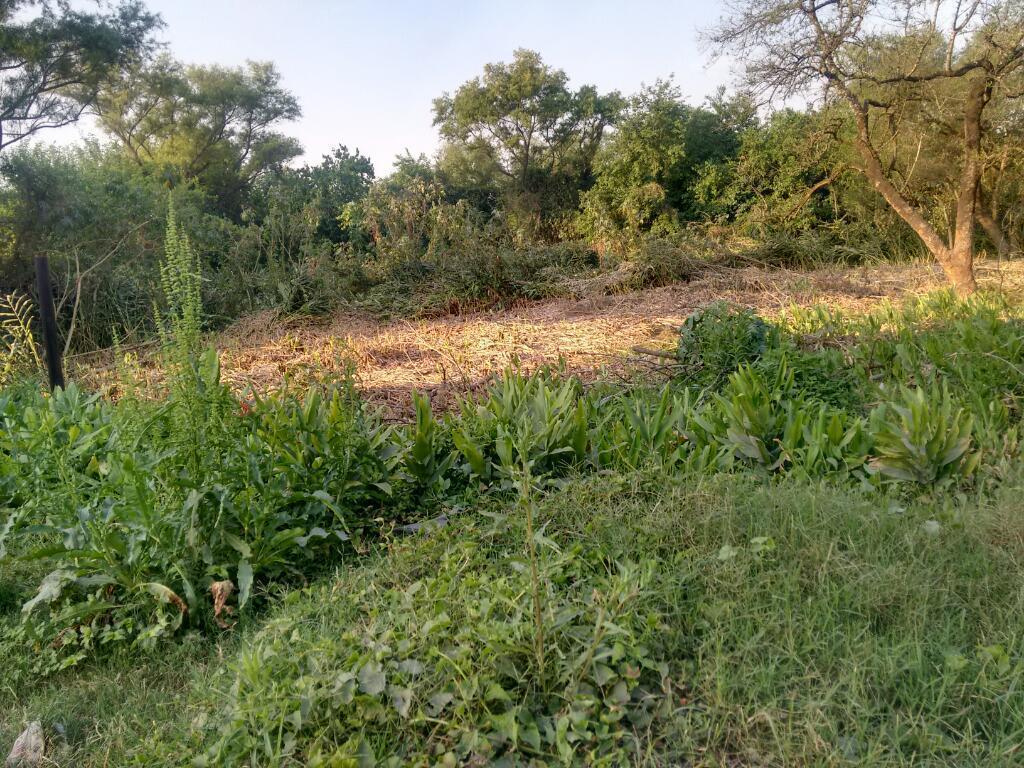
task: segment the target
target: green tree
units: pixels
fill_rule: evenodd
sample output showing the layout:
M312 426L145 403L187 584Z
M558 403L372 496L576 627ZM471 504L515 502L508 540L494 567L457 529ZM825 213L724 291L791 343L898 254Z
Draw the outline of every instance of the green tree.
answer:
M351 154L346 146L340 145L329 154L323 156L322 161L314 166L306 165L295 173L302 187L311 198L319 211L318 235L338 244L346 238L346 232L339 221L344 207L365 197L374 179L374 168L370 159L360 154L358 150Z
M774 113L760 126L744 131L736 158L721 175L706 175L698 186L698 192L710 206L719 206L718 214L738 221L742 226L763 237L776 233L793 233L837 219L841 215L830 196L831 188L847 168L837 136L845 127L841 118L833 113L785 109Z
M445 191L447 201L453 203L464 200L475 209L487 216L501 216L502 194L506 187L506 179L500 166L494 159L491 153L479 147L459 142L450 142L443 145L438 152L436 160L436 170L438 179Z
M0 291L31 288L32 255L45 254L50 257L59 322L67 351L85 351L110 344L113 327L123 337L145 337L152 329L152 302L160 295L156 269L169 194L157 177L149 176L119 153L89 142L85 147L67 148L29 145L6 152L0 165L0 231L6 229L14 233L14 245L8 254L0 253ZM179 214L197 234L205 254L226 248L213 240L218 233L216 225L195 226L202 194L197 191L183 190L175 192Z
M159 17L148 12L139 0L123 0L108 13L80 11L60 0L2 0L0 7L0 150L43 129L74 123L95 98L98 91L106 80L133 62L147 55L153 47L152 32L161 25Z
M682 100L679 88L669 81L659 81L632 97L613 135L598 154L595 166L596 183L583 197L583 228L589 235L603 241L623 231L633 233L649 229L659 217L665 222L674 220L675 212L669 202L668 184L685 157L687 119L690 109Z
M710 167L732 160L739 149L741 132L753 122L754 111L748 100L740 97L729 99L721 91L703 107L692 107L683 101L678 87L673 82L659 80L631 98L611 137L604 142L595 162L595 185L583 197L581 228L591 236L603 241L656 228L673 228L681 221L692 221L704 218L719 201L710 201L701 195L700 181Z
M429 244L433 209L444 203L444 190L438 178L437 170L425 155L414 157L408 152L395 158L395 172L375 182L362 200L347 207L343 219L349 229L349 237L355 242L391 262L405 265L418 263Z
M1022 93L1021 74L1024 63L1024 8L1018 0L738 0L730 6L730 14L710 36L719 49L736 55L745 65L747 85L772 99L821 96L827 102L845 105L855 128L850 142L858 157L857 169L925 245L958 291L968 294L976 289L973 267L978 197L984 169L983 148L992 135L984 115L990 103L1017 98ZM889 144L906 112L955 119L956 129L941 149L952 195L949 226L943 233L929 217L929 208L911 198L906 180L914 171Z
M606 128L615 122L624 104L619 93L600 94L592 85L570 90L565 72L546 65L537 52L521 49L515 51L512 63L487 63L483 75L466 82L452 94L446 93L434 101L434 122L445 140L465 145L503 175L508 206L525 214L535 228L544 215L574 208L578 189L589 184L593 159Z
M94 106L102 128L115 138L138 165L161 173L170 185L197 181L214 199L219 212L237 219L250 189L261 176L281 168L302 151L298 142L276 131L280 123L296 119L302 114L296 99L281 83L280 74L270 62L248 62L244 67L186 66L163 56L155 62L129 70L103 88Z

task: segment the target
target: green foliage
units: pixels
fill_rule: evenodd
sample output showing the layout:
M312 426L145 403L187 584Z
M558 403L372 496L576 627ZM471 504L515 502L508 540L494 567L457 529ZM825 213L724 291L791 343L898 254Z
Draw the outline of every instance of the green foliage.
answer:
M253 431L244 450L247 462L261 456L261 461L250 465L250 485L261 494L269 515L284 512L287 517L304 525L300 533L332 538L343 541L366 532L376 519L397 513L388 510L388 502L394 498L403 445L394 429L385 425L355 394L350 381L343 381L322 391L314 386L301 400L287 392L258 402L247 417L253 422Z
M687 438L694 447L715 450L720 467L744 466L811 477L863 477L862 467L871 449L871 442L863 421L857 416L806 400L795 390L793 373L784 360L768 378L753 366L745 365L730 375L728 385L714 397L709 405L694 412L686 433Z
M826 485L788 480L768 485L741 475L695 483L692 476L671 476L660 468L644 473L592 476L567 485L539 502L537 511L548 543L545 622L553 660L542 672L533 657L528 578L516 529L466 520L456 529L392 546L378 559L285 598L212 681L207 669L194 676L188 705L176 705L173 737L146 736L134 759L154 764L193 755L203 764L312 765L374 759L383 764L458 764L472 760L505 764L714 764L752 754L778 765L860 761L875 765L910 765L926 760L994 765L1016 742L1020 719L1014 683L1020 656L1019 562L1006 535L1020 481L988 501L950 508L932 502L895 509L884 500ZM772 727L755 714L784 705L790 714ZM572 753L560 749L559 723L578 740Z
M807 400L820 403L854 414L863 412L870 389L866 370L852 363L844 350L833 348L804 349L791 343L784 343L767 350L757 363L759 369L770 373L785 364L793 374L793 389Z
M199 261L186 233L178 227L173 204L168 210L164 249L164 257L160 265L160 277L165 309L156 311L156 318L165 352L174 358L173 362L180 366L198 357L201 348L202 316L201 276Z
M688 317L681 329L677 357L686 374L712 386L720 382L741 365L756 362L775 343L771 327L750 309L735 309L724 302L717 302L695 312Z
M289 600L287 611L248 647L232 671L223 713L212 716L200 732L204 747L197 764L324 765L373 760L382 765L483 762L521 765L533 760L568 765L616 765L637 758L642 748L637 734L670 708L668 667L653 654L659 620L651 602L655 563L610 563L577 547L549 558L544 565L545 613L550 663L540 668L532 652L528 576L520 569L498 569L473 541L454 541L429 569L402 584L374 568L346 576L343 601L335 587L316 587ZM309 611L319 614L313 626L338 629L310 629Z
M441 420L417 394L413 424L390 427L359 399L350 379L313 385L301 398L290 389L239 404L216 379L216 358L190 342L177 352L187 364L164 400L107 402L71 386L49 397L28 385L0 392L0 650L16 660L8 676L16 688L75 666L56 680L87 680L96 664L154 664L149 650L258 621L264 607L275 612L261 630L242 634L237 660L213 680L196 680L198 711L183 709L158 733L143 725L124 752L153 764L189 756L201 764L323 764L374 759L381 763L539 762L588 765L687 760L711 746L725 755L745 744L785 762L853 752L877 763L934 748L935 721L989 729L970 746L975 755L1001 746L1015 731L1008 691L1018 647L992 615L1014 622L1013 589L997 587L1013 571L1011 506L979 499L1012 499L1020 468L1013 460L1018 412L1012 398L977 417L965 384L989 393L1016 382L992 370L960 370L972 360L1017 354L1012 332L990 321L1007 307L939 298L855 320L822 310L762 328L749 316L714 307L707 357L736 367L722 387L585 390L569 377L508 372L480 400ZM168 238L168 348L197 337L186 305L197 297L193 254ZM874 360L879 386L869 394L830 381L844 360ZM813 723L819 738L791 722L769 737L747 714L786 700L800 723ZM388 537L453 505L489 513L440 518L428 537ZM960 349L925 388L912 379L931 375L928 354ZM267 598L341 567L335 578L269 603ZM873 727L879 717L906 717L898 734ZM966 749L959 731L943 738L943 755ZM850 691L819 686L818 664ZM756 337L771 338L767 354L756 355ZM919 345L897 344L906 328ZM952 617L951 595L966 606ZM982 449L1000 460L981 465ZM992 705L963 705L985 695Z
M0 8L0 71L5 72L5 86L0 98L0 121L4 125L0 137L0 150L41 130L73 123L92 102L100 86L128 63L149 53L155 45L151 35L161 24L159 16L148 12L140 2L128 0L103 8L104 12L91 12L48 0L7 0Z
M543 235L543 221L575 207L582 180L587 177L604 130L615 122L622 107L622 97L616 92L603 95L590 85L571 92L566 74L545 64L538 53L518 48L511 63L487 63L483 76L466 82L452 95L446 93L434 102L434 120L444 138L462 145L499 166L505 178L507 211L516 221L514 229L528 237Z
M139 167L162 176L177 187L196 181L210 194L213 210L236 221L253 184L262 176L278 169L302 152L297 141L274 130L281 123L297 119L302 114L296 98L281 85L281 76L272 62L248 61L244 67L186 66L164 55L150 62L141 62L127 69L101 89L95 107L101 125Z
M506 372L505 376L491 386L482 403L467 402L463 407L461 423L453 432L454 443L461 453L470 476L483 482L499 482L505 487L512 487L520 469L527 464L532 476L539 479L564 473L587 457L591 405L587 398L580 396L578 383L570 379L560 380L544 374L528 377L516 372Z
M781 468L786 458L782 452L783 443L791 441L802 403L788 396L792 393L792 375L784 365L780 367L773 382L766 381L749 366L742 366L729 376L729 383L722 394L715 396L715 406L696 417L696 426L705 433L700 437L712 439L724 447L728 456L772 470Z
M674 659L693 659L686 698L663 731L654 726L651 764L713 765L755 759L772 765L848 764L907 766L923 762L1004 765L1004 751L1016 742L1020 713L1013 680L1023 646L1015 626L1021 611L1015 586L1020 564L1006 529L1019 530L1014 511L1019 479L991 500L954 507L940 502L894 506L877 497L816 482L763 483L737 475L696 483L691 476L673 479L658 469L640 477L591 478L551 498L541 509L553 518L545 532L557 542L583 540L589 547L628 556L639 551L674 560L659 591L672 606L658 645ZM768 723L758 713L783 710L787 716Z
M743 229L772 239L777 249L785 246L799 233L813 227L825 226L841 216L832 185L837 180L843 159L840 148L832 138L841 128L842 120L832 112L782 110L773 114L763 127L743 131L736 159L725 169L717 189L705 179L704 193L712 192L709 203L734 216ZM762 254L762 258L770 258L771 252Z
M650 236L642 238L624 266L628 265L631 275L625 287L636 289L659 287L682 282L688 282L704 273L707 266L705 262L693 256L691 252L667 239Z
M358 183L340 169L335 172L331 163L344 161L336 158L311 169L307 167L294 176L290 174L259 189L258 209L246 212L247 226L239 231L233 250L221 259L212 280L217 290L208 291L212 298L219 297L219 311L229 318L264 308L276 308L290 314L325 314L367 288L369 283L362 263L350 253L336 249L334 243L322 233L329 229L331 236L342 237L337 231L340 208L330 215L324 210L328 199L306 188L306 179L317 179L316 184L325 188L322 195L344 196L346 185Z
M414 487L416 495L422 498L444 499L452 486L451 469L457 455L451 447L451 440L444 425L438 422L431 409L429 399L417 393L412 393L415 412L415 422L408 429L408 444L402 467L405 477Z
M981 419L993 403L1001 403L1013 414L1021 414L1020 400L1024 393L1024 341L1019 314L998 296L980 296L967 301L959 300L949 292L942 292L912 301L902 308L886 307L866 321L865 336L876 328L876 336L858 349L856 363L870 367L883 366L898 381L924 386L944 381L956 388L960 397Z
M973 418L961 408L955 408L947 386L927 390L902 388L900 402L884 404L872 413L872 435L876 454L869 467L887 478L912 482L935 487L970 478L979 464L981 453L971 453Z
M159 179L149 176L98 144L73 150L31 145L3 155L0 170L6 183L0 189L0 195L10 206L0 206L0 221L15 233L14 247L8 256L0 255L0 286L5 290L31 291L33 255L49 254L55 288L58 323L70 352L89 351L112 344L112 333L132 343L157 335L151 307L160 297L159 262L169 195ZM210 254L224 248L226 231L201 211L203 196L198 190L181 189L174 193L177 218L206 262L204 268L212 272Z
M743 98L727 100L722 91L704 107L693 108L683 101L678 87L670 81L659 80L632 98L611 139L602 146L595 163L596 183L583 195L579 226L590 238L604 247L619 251L626 251L639 234L650 231L659 234L675 231L685 222L699 220L712 210L712 201L701 200L693 193L707 192L708 186L697 182L732 160L739 147L739 132L752 125L754 111Z
M32 303L27 297L16 292L0 297L0 387L6 386L14 381L17 376L28 371L40 371L42 365L32 329Z
M658 399L643 391L632 392L623 397L616 410L621 412L607 422L606 427L593 436L595 443L592 450L601 466L618 466L635 469L660 462L670 466L686 454L684 430L693 410L686 391L681 398L671 387L665 387Z
M995 304L937 299L855 322L827 312L795 316L772 326L753 315L714 305L685 328L693 360L727 381L692 389L584 391L578 381L546 372L529 376L509 371L449 419L436 419L426 398L414 397L415 423L391 427L359 399L350 379L313 385L300 399L291 389L241 405L220 381L216 354L203 351L196 258L171 218L163 273L167 296L162 322L170 376L166 399L145 402L126 395L114 405L71 387L48 398L30 386L6 390L0 401L0 551L6 559L45 564L34 597L26 595L23 620L5 630L6 643L46 647L33 668L45 673L103 655L118 646L147 648L186 629L231 625L233 611L247 615L269 590L307 578L356 553L365 553L381 535L454 506L474 506L482 495L515 493L521 501L516 517L525 518L534 608L533 653L539 668L554 664L547 623L537 618L553 598L542 589L552 551L536 515L537 494L585 472L617 473L651 466L700 481L720 472L757 472L854 483L872 494L893 485L908 498L937 489L983 490L1012 476L1019 417L1016 381L1003 372L1021 354L1011 321L993 322L1001 310ZM847 361L888 360L878 385L838 374ZM983 468L978 458L984 449L1001 459ZM991 369L962 367L975 359L995 362ZM225 604L222 584L230 583L235 595ZM842 338L844 350L828 348Z
M367 193L374 178L374 169L371 161L357 151L351 154L346 146L340 144L329 155L324 155L320 163L314 166L306 165L295 174L297 184L304 193L310 196L318 211L317 234L334 243L345 242L348 234L341 221L345 207L362 199Z

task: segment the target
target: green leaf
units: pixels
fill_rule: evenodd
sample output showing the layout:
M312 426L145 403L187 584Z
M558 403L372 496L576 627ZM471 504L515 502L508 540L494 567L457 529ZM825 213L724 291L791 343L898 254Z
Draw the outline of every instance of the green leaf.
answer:
M508 741L515 745L518 740L518 723L515 710L513 709L500 714L495 714L491 716L491 721L494 731Z
M448 692L438 692L431 696L427 704L427 713L432 717L437 717L454 698L453 694Z
M402 718L408 717L413 695L412 689L405 687L391 686L387 689L393 705L395 709Z
M367 662L360 670L358 674L358 678L361 690L365 693L375 696L384 691L386 684L386 677L384 672L379 663L373 662Z
M51 572L43 579L35 596L22 606L22 613L29 614L38 605L42 603L49 603L59 598L67 584L75 580L78 574L74 570L59 569Z
M420 675L424 670L424 665L416 659L408 659L401 662L397 665L399 670L408 675L414 677Z
M224 537L228 544L240 554L243 558L248 559L252 557L251 549L249 545L237 536L229 532L225 532Z
M720 549L716 558L722 562L732 559L736 557L739 551L734 547L728 544L724 544Z
M500 701L511 702L512 700L509 694L496 682L492 682L488 687L485 694L485 700L490 701Z
M253 570L251 565L248 560L244 559L239 562L237 574L239 589L239 597L238 601L239 609L243 608L249 600L253 583Z

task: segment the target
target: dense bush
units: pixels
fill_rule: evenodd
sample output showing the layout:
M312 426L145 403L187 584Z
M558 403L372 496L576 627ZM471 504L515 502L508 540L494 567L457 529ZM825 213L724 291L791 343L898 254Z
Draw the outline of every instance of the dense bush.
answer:
M777 343L772 337L772 328L751 310L735 310L725 303L718 302L691 314L682 326L678 343L678 359L686 374L710 386L716 385L741 365L755 362Z
M557 617L545 637L545 663L539 664L533 652L528 576L525 569L508 568L499 576L488 568L488 552L471 539L457 542L425 571L403 583L366 569L349 581L343 601L331 588L316 587L289 600L289 613L259 635L239 663L226 708L228 718L211 717L200 735L208 744L196 760L197 765L335 765L353 761L383 765L492 763L515 765L531 759L577 765L620 765L642 754L642 730L671 709L672 684L667 664L653 656L659 619L652 597L654 562L608 564L599 552L586 553L579 546L550 556L544 564L545 617ZM338 634L309 631L308 605L320 604L315 625L344 627Z

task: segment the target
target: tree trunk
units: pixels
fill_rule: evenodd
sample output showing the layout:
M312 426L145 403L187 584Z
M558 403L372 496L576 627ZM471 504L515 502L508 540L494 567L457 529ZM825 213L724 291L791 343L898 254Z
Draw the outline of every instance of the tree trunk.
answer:
M964 107L964 155L957 203L954 241L950 250L950 267L946 268L947 274L954 272L959 277L952 279L959 293L966 294L973 293L977 287L973 274L974 237L978 207L977 203L982 166L981 159L981 119L982 113L991 95L991 84L987 75L971 83Z
M980 151L981 113L990 95L990 87L986 77L973 84L965 105L964 134L965 140L964 161L957 201L956 223L953 234L953 242L949 244L895 186L889 179L879 155L871 141L867 107L847 88L843 88L846 97L853 109L857 130L855 144L864 163L862 171L875 189L901 218L911 227L940 265L949 282L960 295L969 295L977 290L973 269L974 242L973 237L977 191L981 173Z
M1009 257L1012 250L1012 246L1009 240L998 223L986 209L979 204L976 211L976 216L978 223L991 241L1001 259Z
M958 241L947 252L945 259L940 261L944 272L958 294L965 296L973 294L977 289L973 266L973 238L963 241Z
M862 171L872 185L900 217L911 227L943 269L944 273L957 292L964 295L972 293L976 288L973 273L973 251L969 252L965 264L962 252L954 253L944 239L918 210L914 208L887 177L880 158L871 143L867 118L862 106L854 100L855 104L854 110L858 126L856 144L864 163ZM967 242L968 247L972 248L974 244Z

